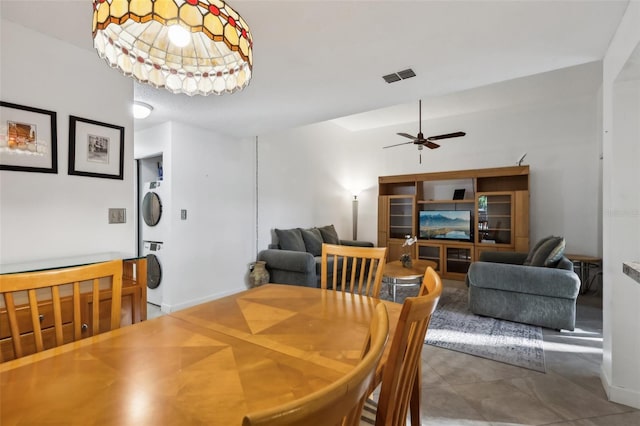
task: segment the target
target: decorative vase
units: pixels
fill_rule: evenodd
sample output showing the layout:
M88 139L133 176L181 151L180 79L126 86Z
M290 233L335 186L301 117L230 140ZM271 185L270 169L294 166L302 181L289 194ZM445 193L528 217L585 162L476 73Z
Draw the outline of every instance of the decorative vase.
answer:
M251 271L249 275L249 284L251 288L259 286L265 284L269 282L270 276L266 268L266 261L257 261L251 264Z
M400 259L403 267L407 268L411 268L412 266L412 259L410 255L405 253L406 254L402 254Z

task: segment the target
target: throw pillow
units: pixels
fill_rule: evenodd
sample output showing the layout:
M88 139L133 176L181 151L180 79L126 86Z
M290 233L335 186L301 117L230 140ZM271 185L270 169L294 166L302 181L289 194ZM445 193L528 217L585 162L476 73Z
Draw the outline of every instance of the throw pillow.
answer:
M299 229L291 229L285 230L275 229L280 249L305 252L306 248Z
M551 237L538 247L532 258L531 266L553 266L554 262L557 263L564 253L565 241L563 237Z
M537 250L538 250L540 246L550 239L554 237L552 236L548 236L539 240L533 247L528 254L526 258L523 263L523 265L528 266L530 266L534 255Z
M340 244L340 239L339 241L338 235L335 229L333 224L318 228L322 236L323 241L328 244L333 244L337 245Z
M566 243L564 238L557 237L561 239L555 246L553 250L549 254L545 260L544 265L546 267L556 267L561 259L564 255L565 247Z
M314 256L320 256L322 253L322 247L323 241L321 233L316 227L311 229L300 229L301 234L306 248L306 251Z

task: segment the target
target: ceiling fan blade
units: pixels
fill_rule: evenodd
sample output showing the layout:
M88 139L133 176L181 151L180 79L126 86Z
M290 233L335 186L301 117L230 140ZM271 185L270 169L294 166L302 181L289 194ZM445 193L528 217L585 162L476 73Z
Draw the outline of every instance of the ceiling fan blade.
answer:
M435 149L441 146L433 142L427 141L426 140L425 146L426 146L431 149Z
M467 134L464 132L455 132L453 133L431 136L426 139L429 141L431 141L444 139L464 136Z
M410 142L405 142L401 143L388 146L384 146L383 149L386 148L388 148L402 145L411 144L414 142L412 141L408 141Z
M411 135L407 133L397 133L397 135L398 135L415 140L416 138L416 137Z

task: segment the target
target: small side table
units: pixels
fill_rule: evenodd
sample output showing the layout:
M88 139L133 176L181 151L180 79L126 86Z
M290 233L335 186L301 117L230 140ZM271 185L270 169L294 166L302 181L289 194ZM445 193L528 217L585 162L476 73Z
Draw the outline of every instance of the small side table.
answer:
M420 285L427 267L436 268L436 262L421 259L415 260L412 260L412 267L410 268L403 267L401 261L395 261L387 262L385 266L383 275L382 282L389 285L389 292L394 302L396 302L397 290L397 286L404 287Z
M580 280L581 284L579 294L585 294L588 290L587 286L590 273L590 269L592 266L597 267L601 266L602 259L598 257L576 254L565 254L565 256L574 264L574 268L578 267L578 273Z

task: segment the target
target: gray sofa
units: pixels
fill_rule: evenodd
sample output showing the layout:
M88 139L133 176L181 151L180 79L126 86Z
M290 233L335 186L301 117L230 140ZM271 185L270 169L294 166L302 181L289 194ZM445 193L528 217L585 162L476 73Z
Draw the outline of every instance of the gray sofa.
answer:
M479 261L471 264L466 279L469 290L469 309L475 314L557 329L575 330L576 302L580 286L579 276L573 271L573 263L564 256L564 239L559 243L556 237L548 237L539 242L530 253L498 252L482 252Z
M267 269L270 275L270 282L274 283L300 285L311 287L319 287L320 285L322 243L367 247L374 247L372 242L345 240L339 238L333 224L323 227L306 229L296 228L283 230L279 229L273 229L272 242L266 250L261 251L258 255L258 260L265 261ZM328 270L332 271L331 264Z

